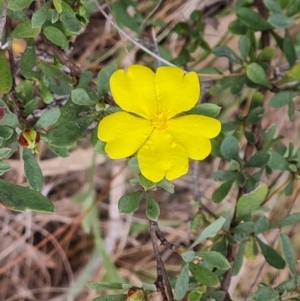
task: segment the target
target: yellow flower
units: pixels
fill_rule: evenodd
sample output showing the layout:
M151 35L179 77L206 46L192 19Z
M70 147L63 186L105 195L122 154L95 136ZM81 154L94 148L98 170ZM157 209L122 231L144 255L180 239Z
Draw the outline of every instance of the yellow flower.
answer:
M221 129L220 122L216 119L200 115L184 115L184 112L195 106L200 94L200 88L198 76L195 72L190 72L185 75L182 70L176 67L159 67L155 73L147 67L139 65L128 66L127 72L121 69L113 73L110 80L110 87L113 98L123 111L116 112L103 118L100 122L98 128L98 138L106 143L105 150L112 159L122 159L137 153L137 159L142 175L153 182L158 182L164 178L172 180L188 173L188 159L203 160L211 153L211 144L209 139L216 137Z

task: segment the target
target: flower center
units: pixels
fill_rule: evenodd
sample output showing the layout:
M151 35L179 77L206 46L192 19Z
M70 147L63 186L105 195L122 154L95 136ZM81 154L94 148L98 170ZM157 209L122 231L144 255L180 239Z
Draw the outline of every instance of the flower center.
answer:
M152 126L158 129L159 130L163 130L167 128L167 112L163 110L161 111L157 111L152 117L152 121L151 119L152 125Z

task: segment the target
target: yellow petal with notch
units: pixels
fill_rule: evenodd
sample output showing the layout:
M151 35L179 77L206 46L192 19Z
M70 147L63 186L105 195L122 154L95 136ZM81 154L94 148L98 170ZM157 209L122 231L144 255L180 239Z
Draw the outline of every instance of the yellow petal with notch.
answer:
M120 69L113 73L110 79L110 89L113 97L116 103L125 111L129 112L134 113L147 119L150 119L152 115L156 112L157 105L157 101L154 86L154 79L155 75L153 71L145 66L136 65L132 65L128 67L127 72L122 69Z
M155 77L155 88L159 107L159 111L168 111L168 118L171 118L176 115L183 112L191 109L195 105L199 98L200 94L200 85L198 75L194 72L190 72L186 74L179 68L173 67L162 66L157 69Z

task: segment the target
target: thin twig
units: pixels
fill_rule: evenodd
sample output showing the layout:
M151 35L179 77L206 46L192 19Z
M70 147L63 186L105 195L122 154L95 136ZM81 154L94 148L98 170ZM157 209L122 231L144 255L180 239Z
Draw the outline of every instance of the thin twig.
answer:
M133 44L159 61L169 66L175 66L175 65L156 54L152 51L148 49L136 41L132 38L116 24L108 14L107 14L96 0L93 0L97 8L107 20L119 33L120 34L133 43Z
M4 32L4 30L6 22L6 16L8 4L8 0L4 0L2 7L2 10L0 18L0 47L1 45Z
M76 65L59 47L53 44L46 39L44 35L41 35L43 39L43 41L47 46L47 47L51 49L61 62L70 69L70 73L71 75L77 77L75 78L79 78L82 72L79 66Z
M160 255L159 250L157 243L158 236L158 234L161 239L163 237L162 233L159 229L158 225L156 221L151 221L149 222L150 234L151 240L157 264L157 279L155 282L158 291L160 291L162 295L164 301L173 301L174 299L172 289L166 272L165 267ZM167 242L166 238L164 241ZM166 295L166 291L167 289L167 293Z

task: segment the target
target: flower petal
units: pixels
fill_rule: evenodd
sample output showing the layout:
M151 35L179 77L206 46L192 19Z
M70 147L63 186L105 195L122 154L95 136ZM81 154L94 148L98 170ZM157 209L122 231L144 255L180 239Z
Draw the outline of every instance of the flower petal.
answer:
M128 71L126 73L122 68L113 73L110 79L110 89L113 97L116 103L125 111L131 112L148 119L155 113L157 105L157 100L154 87L154 79L155 75L153 71L145 66L137 65L132 65L128 67Z
M153 130L150 121L142 118L136 117L126 112L117 112L103 118L100 122L98 126L98 138L106 143L105 150L109 156L113 159L119 159L127 157L133 154L137 151L150 135Z
M157 69L155 77L155 88L158 100L159 110L164 110L168 112L168 119L182 112L186 111L190 109L195 105L199 98L200 94L200 87L198 75L194 72L190 72L185 75L183 71L179 68L175 67L162 66Z
M158 182L164 178L165 176L167 180L172 180L181 176L188 172L188 155L186 150L183 146L176 142L172 136L165 131L160 131L155 129L144 145L140 148L137 154L138 161L141 172L146 178L154 182Z
M205 116L199 115L188 115L168 120L168 124L167 131L173 136L176 141L181 144L187 149L189 158L196 160L203 160L210 154L211 150L211 144L209 139L216 137L220 133L221 127L220 122L216 119Z

